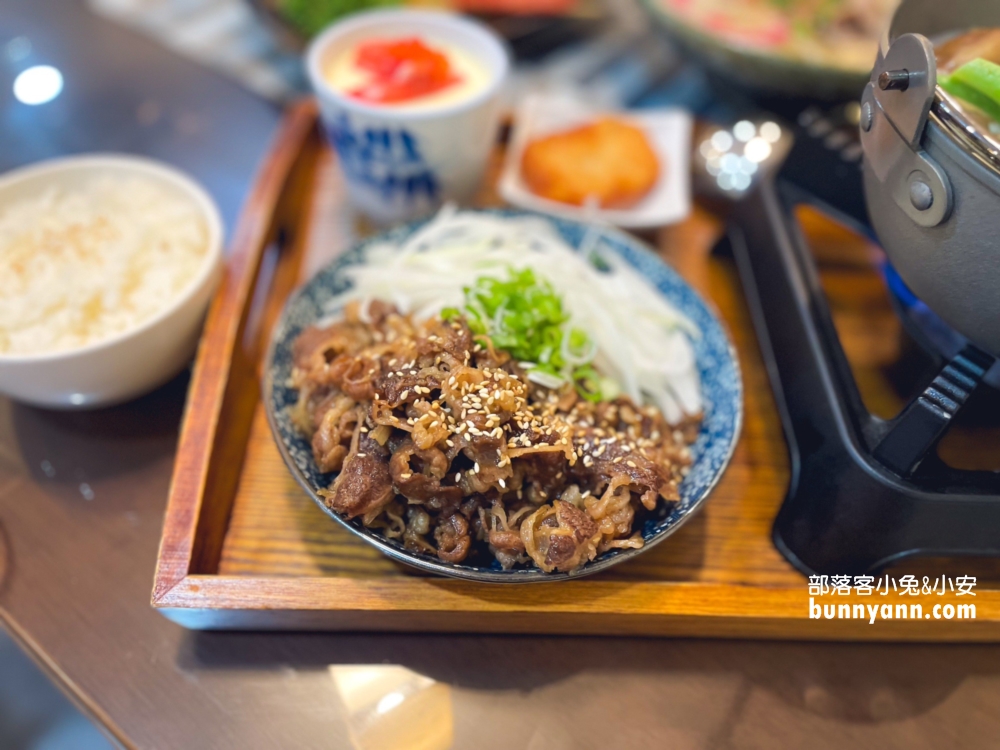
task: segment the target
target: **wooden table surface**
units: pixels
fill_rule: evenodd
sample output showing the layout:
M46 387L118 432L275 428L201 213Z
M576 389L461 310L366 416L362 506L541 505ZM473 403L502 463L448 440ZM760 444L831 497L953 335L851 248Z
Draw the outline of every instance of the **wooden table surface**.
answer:
M185 631L149 608L149 592L186 381L179 378L156 393L125 406L92 413L55 413L0 401L0 619L28 651L123 745L147 748L446 748L562 748L649 747L692 748L894 748L995 747L1000 734L1000 646L956 646L812 644L617 638L198 633ZM875 249L813 214L804 222L828 268L825 280L866 395L888 410L895 391L883 372L899 355L899 333L880 286L864 268ZM691 219L654 237L670 260L699 287L729 273L723 260L704 261L721 221L699 205Z

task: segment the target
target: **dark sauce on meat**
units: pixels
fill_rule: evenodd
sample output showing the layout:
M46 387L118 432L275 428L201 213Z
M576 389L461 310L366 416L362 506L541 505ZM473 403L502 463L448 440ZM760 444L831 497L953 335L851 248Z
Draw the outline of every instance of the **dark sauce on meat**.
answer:
M574 570L608 549L642 547L643 539L635 530L637 516L679 499L678 488L692 460L688 446L697 432L698 418L675 427L668 424L657 409L623 398L596 404L581 398L571 384L555 391L530 382L518 364L484 337L474 337L463 319L417 321L376 300L363 311L356 303L347 307L343 320L327 327L306 329L295 342L293 382L300 392L294 415L298 428L311 437L314 458L323 472L337 472L330 486L321 492L329 508L395 539L413 551L435 555L446 562L488 564L493 557L505 568L534 565L547 572Z

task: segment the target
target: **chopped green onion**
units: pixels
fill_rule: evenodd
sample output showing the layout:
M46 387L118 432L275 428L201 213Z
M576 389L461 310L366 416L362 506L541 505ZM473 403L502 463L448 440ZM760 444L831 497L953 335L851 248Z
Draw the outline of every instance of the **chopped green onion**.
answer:
M563 306L562 299L547 281L538 279L530 268L520 270L509 268L507 280L484 276L478 278L473 286L464 287L466 320L474 334L489 337L495 347L506 351L527 370L528 379L543 386L557 388L571 381L581 396L593 401L604 400L602 378L590 364L596 354L596 344L585 331L569 326L570 316ZM460 313L456 308L444 308L442 318L449 319Z
M600 402L602 398L601 377L592 366L586 365L576 369L573 376L575 385L578 392L582 397L593 402Z

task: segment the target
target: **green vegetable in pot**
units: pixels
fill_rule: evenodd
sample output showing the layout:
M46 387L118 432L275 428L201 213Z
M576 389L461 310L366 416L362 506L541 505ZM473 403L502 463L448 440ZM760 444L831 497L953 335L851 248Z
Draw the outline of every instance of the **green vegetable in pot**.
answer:
M1000 65L981 58L976 58L966 63L949 75L943 74L938 77L938 84L950 94L971 104L981 110L994 120L1000 122Z

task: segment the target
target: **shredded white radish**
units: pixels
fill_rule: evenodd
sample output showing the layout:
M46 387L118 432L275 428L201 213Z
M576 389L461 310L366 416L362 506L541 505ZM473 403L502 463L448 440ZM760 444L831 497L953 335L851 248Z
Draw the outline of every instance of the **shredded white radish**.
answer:
M464 288L483 276L505 278L509 268L531 268L539 278L548 281L562 298L572 326L587 332L597 347L594 367L637 403L648 401L658 406L670 424L701 411L700 383L691 339L700 335L698 328L659 293L634 268L592 234L584 238L584 254L571 249L548 221L535 217L511 217L460 211L448 206L401 245L386 242L368 246L364 264L344 269L353 286L330 302L328 312L339 310L347 301L381 299L393 302L400 310L423 320L446 307L464 307ZM606 270L600 270L586 259L596 257Z

